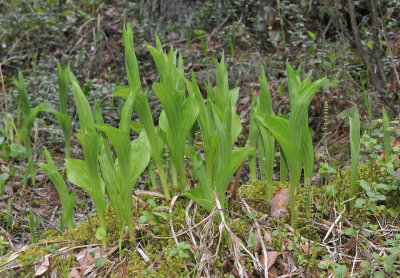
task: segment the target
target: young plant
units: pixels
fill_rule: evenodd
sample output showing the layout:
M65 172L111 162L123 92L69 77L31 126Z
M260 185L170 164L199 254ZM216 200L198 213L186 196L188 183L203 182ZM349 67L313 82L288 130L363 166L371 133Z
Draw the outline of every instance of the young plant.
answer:
M161 130L164 132L166 141L172 160L172 173L174 186L178 187L179 191L183 191L187 185L187 181L185 167L184 147L190 130L195 122L199 111L194 94L190 92L186 99L185 94L184 69L181 53L179 55L178 62L176 67L176 52L171 48L169 54L163 51L161 44L156 34L157 49L147 44L148 49L152 55L158 70L160 78L160 83L153 84L153 89L164 109L161 112L159 121ZM176 171L179 179L179 187L176 178Z
M273 195L273 188L272 184L275 152L275 139L272 134L268 130L258 126L257 122L255 119L255 113L263 113L267 115L274 115L270 93L265 75L263 66L261 69L261 73L259 80L261 86L260 97L253 97L250 130L249 134L250 146L258 149L258 154L261 177L266 183L266 197L268 201L272 199ZM255 169L255 151L254 154L249 157L250 170L252 179L256 178Z
M357 107L355 109L353 117L349 117L350 125L350 136L351 158L351 182L349 190L348 198L353 198L355 193L358 170L359 155L360 147L360 121ZM354 200L350 202L350 206L353 207L356 201Z
M48 164L43 163L39 163L38 166L44 171L45 171L56 188L57 191L60 198L63 209L63 215L69 229L74 229L76 226L73 216L73 211L75 200L75 196L76 190L73 190L71 194L68 193L67 187L62 176L58 171L56 166L50 154L46 148L44 148L44 153Z
M129 133L130 135L130 123L134 105L135 98L135 94L132 90L122 110L119 128L104 124L99 124L95 127L105 135L100 137L100 155L99 162L106 189L112 206L121 222L120 231L122 233L126 224L128 227L131 239L135 240L134 226L132 219L132 202L131 198L133 189L139 176L148 165L150 158L150 152L146 141L146 137L142 136L130 142ZM108 144L107 138L108 138L114 151L114 157ZM103 120L99 117L99 121Z
M96 237L102 240L104 245L106 242L106 219L105 210L106 206L105 191L105 185L99 172L99 137L96 131L95 124L91 109L88 101L84 95L75 77L71 72L70 77L73 91L74 99L78 114L80 126L80 130L76 135L82 146L85 156L85 160L66 158L67 174L69 181L86 191L90 196L96 208L99 219L100 226L96 232Z
M47 108L47 112L51 113L56 117L60 124L61 128L63 132L65 144L65 153L66 157L69 157L70 149L71 125L71 119L67 113L68 92L69 80L69 64L63 69L57 61L58 75L59 97L59 111L57 111Z
M119 87L119 90L114 91L114 95L118 95L127 98L128 94L125 92L130 92L131 88L135 92L136 98L134 106L135 110L139 117L147 136L148 141L150 146L151 154L154 160L166 199L170 200L170 194L166 176L161 159L161 154L163 146L161 139L157 134L154 124L148 101L147 96L142 90L141 85L137 61L133 46L133 34L129 25L124 29L125 57L127 74L130 89L126 87Z
M296 221L295 191L300 182L302 169L304 166L304 179L310 179L311 181L314 165L314 154L311 136L308 126L308 107L313 97L322 84L325 78L320 79L311 83L311 73L301 82L300 69L296 73L287 61L287 71L288 79L291 114L289 119L279 116L268 115L264 113L256 113L256 119L262 129L267 129L275 138L278 142L285 156L288 165L290 177L290 199L291 221L293 227Z
M205 103L201 94L193 73L192 76L192 83L186 80L186 84L188 91L195 95L197 103L199 107L199 114L198 121L200 128L204 149L205 159L204 163L200 153L195 152L194 148L186 148L191 160L192 168L198 179L200 189L193 189L185 191L184 195L198 203L210 212L214 210L216 205L214 198L214 190L222 208L226 207L226 192L234 174L254 149L250 147L243 147L232 150L234 144L242 129L241 122L235 110L235 106L238 98L238 88L229 91L227 68L223 56L221 62L217 64L217 85L213 92L211 87L208 85L208 97Z
M34 121L38 113L45 110L46 103L44 102L33 108L31 106L26 90L24 79L22 74L19 70L18 76L18 80L13 77L13 81L17 88L20 102L22 107L23 113L23 119L22 128L19 130L17 143L19 144L22 140L25 147L28 159L28 166L25 173L24 183L26 183L31 175L33 184L34 182L34 165L32 155L31 147L30 136Z

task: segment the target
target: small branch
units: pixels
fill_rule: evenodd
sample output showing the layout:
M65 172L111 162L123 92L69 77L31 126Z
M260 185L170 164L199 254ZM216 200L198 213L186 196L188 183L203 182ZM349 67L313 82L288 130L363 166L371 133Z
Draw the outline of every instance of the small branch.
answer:
M389 42L387 38L385 29L382 21L381 18L378 18L378 19L381 24L382 31L388 48L393 67L397 82L400 89L400 80L399 75L396 68L396 64L394 60L394 56L390 46Z

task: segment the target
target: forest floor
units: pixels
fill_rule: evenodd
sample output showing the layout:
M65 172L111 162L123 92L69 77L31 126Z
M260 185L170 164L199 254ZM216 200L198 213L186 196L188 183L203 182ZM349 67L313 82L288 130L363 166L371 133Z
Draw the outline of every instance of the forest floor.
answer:
M182 39L172 39L173 25L169 32L158 34L165 50L171 45L182 53L187 77L194 71L203 97L208 96L204 81L216 82L216 65L223 55L227 64L230 88L240 87L236 110L244 128L235 145L244 146L248 138L253 95L260 95L260 68L264 67L275 113L289 114L290 108L286 70L286 60L297 67L301 65L303 73L313 71L313 81L327 75L323 88L314 96L309 109L309 126L313 132L315 159L315 173L312 183L312 217L299 213L296 227L290 225L288 187L279 182L279 163L274 167L274 199L267 203L263 181L250 179L250 171L247 162L238 172L227 193L229 206L225 213L226 221L215 220L225 215L220 210L210 213L178 193L171 201L166 201L161 189L148 191L151 175L148 171L139 179L133 200L136 244L130 243L128 231L120 234L117 228L118 221L112 208L107 208L107 221L110 227L105 247L95 236L99 221L89 194L68 182L69 189L76 189L75 218L79 228L66 232L61 219L61 204L56 188L43 170L35 164L35 183L24 181L27 159L19 142L6 147L7 140L0 136L0 160L1 174L7 174L0 191L0 276L15 277L351 277L400 277L400 176L399 91L388 53L386 58L387 88L383 93L371 85L362 60L345 35L313 20L318 16L299 4L288 4L284 0L280 11L273 8L270 26L259 33L250 27L251 8L242 20L237 7L214 24L207 25L207 9L197 11L199 30ZM123 102L111 96L116 86L127 85L123 37L123 23L131 23L134 33L134 44L143 86L149 88L160 79L145 42L156 45L150 27L140 23L137 3L120 2L116 6L99 0L73 5L65 2L62 10L51 0L47 8L15 0L14 6L0 3L5 12L0 15L1 34L2 130L9 130L5 120L13 118L15 134L22 127L21 105L18 101L18 92L12 80L22 71L32 107L46 101L49 107L58 107L57 60L63 67L69 64L90 103L98 102L106 123L117 126ZM44 162L43 147L49 149L58 168L65 175L63 134L56 117L48 113L41 113L35 120L31 136L31 146L34 163ZM358 110L364 134L357 180L368 180L371 191L365 191L358 181L357 195L366 199L365 207L350 210L344 193L350 181L351 154L349 116L354 117L355 106ZM391 163L385 162L382 123L382 107L387 110L391 120ZM392 27L389 44L398 70L400 51L400 30ZM150 106L155 120L163 107L150 89ZM81 158L84 152L75 136L71 139L71 158ZM297 190L299 211L304 211L307 190L302 187ZM77 127L78 115L71 96L68 101L68 112L73 118L73 128ZM371 200L371 192L383 195L385 199ZM297 9L301 11L294 18L289 16ZM390 187L376 188L381 183Z

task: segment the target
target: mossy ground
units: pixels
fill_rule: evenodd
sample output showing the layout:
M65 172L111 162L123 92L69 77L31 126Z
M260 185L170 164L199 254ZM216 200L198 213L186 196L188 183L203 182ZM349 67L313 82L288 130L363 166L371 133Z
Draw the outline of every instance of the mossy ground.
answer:
M168 205L163 199L148 195L142 195L133 199L133 216L136 229L136 246L140 249L141 255L137 248L133 249L129 241L124 239L121 252L117 251L108 257L105 266L98 270L104 274L114 264L118 265L112 271L112 277L120 277L119 273L124 273L131 277L194 277L197 273L203 252L209 252L210 261L207 266L212 277L221 277L232 274L233 260L233 253L228 238L223 237L219 243L218 224L213 220L201 222L209 214L201 208L192 206L188 213L196 227L188 227L185 218L185 211L188 205L188 200L181 197L176 201L168 218L160 216L158 207L168 214ZM307 218L303 213L305 205L304 188L299 188L297 193L298 217L298 224L294 231L288 230L289 217L278 220L270 217L271 207L265 199L265 184L261 181L256 180L239 188L238 199L245 200L254 213L248 213L240 201L228 201L228 208L225 212L228 224L232 231L250 252L254 253L260 252L254 239L255 226L253 220L255 219L261 229L261 235L265 238L270 238L266 243L268 250L293 252L300 266L309 267L311 262L322 258L328 252L322 251L313 257L313 252L304 251L304 247L310 244L315 247L326 234L326 230L321 230L316 223L321 223L320 214L317 208L324 190L319 187L313 187L312 218ZM32 246L20 253L13 263L24 265L24 270L17 273L14 277L32 276L40 261L47 255L52 254L52 267L60 270L66 266L71 258L70 264L73 268L78 262L73 256L59 255L54 251L64 247L86 246L90 244L100 244L94 235L99 224L97 216L93 217L82 223L75 229L61 234L53 230L48 230L41 235L41 244ZM107 244L103 248L105 253L113 247L118 246L120 224L110 206L107 211ZM337 202L346 198L346 188L350 180L350 172L347 168L329 184L337 189L337 195L328 197ZM185 255L177 254L171 257L171 250L178 247L172 235L170 224L170 218L178 241L188 243L191 247L184 250ZM357 224L365 212L360 209L355 209L343 216ZM254 267L254 263L249 256L242 256L242 263L248 271L258 277ZM366 165L359 165L358 179L371 179L370 167ZM196 250L187 232L190 228L197 243L212 242L205 248ZM144 222L140 220L145 211L151 212L154 218ZM393 194L388 200L392 205L400 194ZM11 254L0 259L0 264L4 264ZM379 173L373 173L372 178L377 181L380 177ZM273 190L286 186L276 182ZM374 224L374 217L370 215L366 219ZM374 238L383 244L384 238L376 236ZM358 183L357 194L362 194L362 190ZM324 219L334 221L328 213ZM71 251L69 255L74 255L76 251ZM61 242L53 244L49 249L51 242ZM396 211L400 208L397 202ZM6 263L3 267L10 266ZM318 272L324 270L312 270ZM148 261L144 259L147 255Z

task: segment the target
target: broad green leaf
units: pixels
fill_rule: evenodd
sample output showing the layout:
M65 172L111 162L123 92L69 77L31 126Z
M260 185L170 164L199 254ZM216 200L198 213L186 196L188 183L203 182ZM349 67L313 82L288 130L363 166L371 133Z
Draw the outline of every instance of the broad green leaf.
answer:
M187 149L188 154L189 152L192 169L197 177L198 177L200 190L202 194L202 197L210 202L213 203L213 190L211 182L208 178L206 171L206 170L202 161L201 156L200 154L195 152L194 149L188 146Z
M25 154L26 154L26 148L24 146L16 144L11 144L9 145L10 151L10 157L17 158L19 158Z
M61 65L57 61L58 76L59 96L60 113L66 115L67 115L68 92L69 80L69 72L70 72L69 68L69 64L64 68L66 69L62 69Z
M129 87L134 90L143 88L141 86L138 65L133 45L133 34L130 25L128 24L124 29L123 33L125 48L125 55L126 67L128 79Z
M130 154L131 153L130 146L130 141L127 133L120 129L113 127L109 125L98 125L97 128L105 133L110 140L114 150L118 159L118 167L120 167L120 170L117 174L117 178L121 178L123 182L124 186L129 186L130 178L131 165Z
M75 104L78 114L79 118L79 122L82 129L86 130L90 129L94 130L95 124L94 125L94 120L90 106L88 101L82 91L77 80L74 75L70 72L70 76L73 92Z
M58 171L56 166L51 156L46 148L44 148L44 153L48 164L43 163L39 163L38 166L47 174L54 185L55 186L61 201L66 221L69 229L74 229L76 226L75 222L73 218L73 211L75 200L75 191L73 191L71 195L68 192L66 185L62 176Z
M161 162L161 151L159 145L158 138L151 113L147 98L145 94L140 90L136 92L136 100L134 106L135 110L137 113L146 133L151 149L152 156L154 159L162 185L165 196L168 201L170 199L170 195L166 177L163 166Z
M182 193L182 195L196 202L197 203L209 212L211 212L214 210L215 206L213 202L204 198L201 191L192 189L193 190L187 190Z
M68 115L62 113L51 109L47 107L45 111L53 114L57 119L60 124L61 128L63 132L65 143L65 153L68 158L69 156L70 145L71 129L71 120L68 116Z
M322 84L325 78L322 78L310 84L304 88L302 88L299 94L294 101L294 103L291 107L291 114L289 122L289 131L288 135L294 145L298 148L300 147L301 133L302 128L305 123L308 116L308 108L310 104L313 97Z
M118 96L124 98L125 100L128 99L129 96L131 92L131 89L129 87L123 86L116 86L113 92L113 97Z
M25 117L30 114L31 110L30 102L26 91L26 88L23 75L21 71L18 71L18 80L14 78L13 77L13 81L17 89L21 103L24 117Z
M67 168L67 176L69 181L79 187L86 191L89 195L92 191L92 184L89 169L87 164L86 161L70 158L66 158L65 160Z
M132 91L131 91L129 96L122 110L120 122L120 129L124 131L125 133L129 135L130 133L130 127L131 119L133 111L136 93Z
M293 112L294 106L294 104L298 96L300 95L301 83L300 77L299 77L291 66L288 60L286 60L286 67L288 86L289 93L290 107L291 111Z
M256 105L257 105L258 98L254 95L253 94L252 100L250 118L249 136L248 139L250 147L251 147L255 148L253 153L249 155L249 160L250 176L252 180L255 180L257 176L256 169L256 151L257 143L259 135L259 129L256 122L254 117Z
M150 151L146 142L147 138L143 136L136 139L131 142L131 163L132 167L131 172L131 177L132 181L136 182L142 172L144 171L148 164L150 160Z
M226 192L234 174L247 158L254 149L250 147L244 147L237 149L233 150L231 155L231 159L225 167L218 171L217 175L216 184L215 183L217 195L221 203L221 206L224 207L224 203L225 197Z

